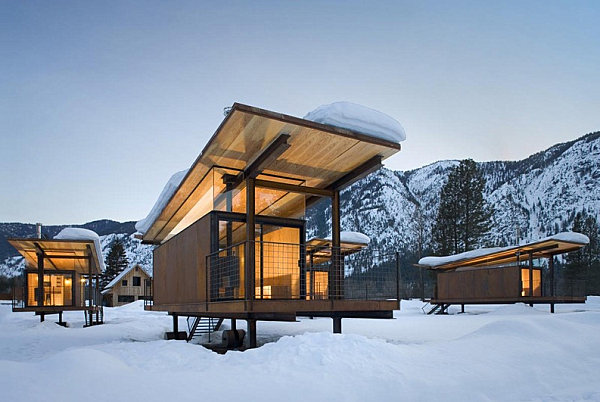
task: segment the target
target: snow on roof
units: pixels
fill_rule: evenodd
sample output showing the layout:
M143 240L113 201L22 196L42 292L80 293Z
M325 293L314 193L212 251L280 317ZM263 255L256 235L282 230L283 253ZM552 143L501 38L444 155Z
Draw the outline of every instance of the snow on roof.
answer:
M335 102L330 104L320 106L306 115L304 119L320 123L348 129L373 137L382 139L396 143L406 140L406 134L401 124L393 118L383 113L364 106L348 102Z
M68 227L60 231L54 238L60 240L92 240L94 244L99 261L99 267L102 272L105 268L100 240L98 234L94 231L82 228L76 228Z
M130 272L133 268L138 267L144 271L149 277L152 277L145 268L138 264L135 264L125 269L119 274L110 282L106 285L104 289L101 293L104 294L106 293L124 277Z
M537 242L540 242L550 240L555 240L575 243L582 244L589 244L589 237L583 234L576 232L562 232L542 239Z
M447 256L430 256L424 257L419 260L418 264L422 265L435 266L443 265L449 263L483 256L504 250L510 248L510 247L505 248L501 247L493 247L491 248L483 248L469 251L453 255Z
M589 244L589 238L585 235L575 232L562 232L557 234L543 238L534 242L523 244L519 246L498 247L488 248L482 248L448 256L429 256L421 258L418 263L420 265L437 266L468 259L480 257L502 251L538 243L550 240L562 241L580 244Z
M135 228L137 231L143 234L150 228L179 186L181 182L189 170L187 169L178 172L172 175L164 187L157 200L148 215L143 219L136 223Z
M342 231L340 234L340 241L349 243L370 244L370 238L366 235L362 233L358 232L346 231ZM325 240L331 240L333 236L328 236Z

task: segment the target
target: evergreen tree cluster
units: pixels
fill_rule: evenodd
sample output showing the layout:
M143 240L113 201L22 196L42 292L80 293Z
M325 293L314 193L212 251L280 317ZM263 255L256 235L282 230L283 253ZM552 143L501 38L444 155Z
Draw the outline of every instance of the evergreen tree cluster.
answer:
M125 250L121 241L117 239L112 245L105 259L105 270L102 275L101 282L101 289L103 289L128 266L129 262Z
M565 276L569 279L586 279L588 294L600 294L600 228L596 216L585 210L576 213L573 224L572 231L585 234L590 240L589 244L578 251L567 254L565 261Z
M490 227L492 210L483 197L483 193L486 182L481 171L477 167L476 163L470 158L462 161L450 171L447 181L441 190L441 198L437 216L432 232L434 245L434 252L439 255L455 254L471 250L482 246Z

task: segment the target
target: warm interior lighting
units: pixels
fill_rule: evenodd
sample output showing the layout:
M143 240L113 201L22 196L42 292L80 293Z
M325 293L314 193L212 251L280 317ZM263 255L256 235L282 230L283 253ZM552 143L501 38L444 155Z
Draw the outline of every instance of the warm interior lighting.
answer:
M71 283L71 279L65 279L65 285L70 285Z
M271 286L263 286L262 289L263 290L262 294L262 298L265 299L271 299L272 297ZM256 300L261 298L261 294L260 292L261 288L260 286L255 288L255 296Z

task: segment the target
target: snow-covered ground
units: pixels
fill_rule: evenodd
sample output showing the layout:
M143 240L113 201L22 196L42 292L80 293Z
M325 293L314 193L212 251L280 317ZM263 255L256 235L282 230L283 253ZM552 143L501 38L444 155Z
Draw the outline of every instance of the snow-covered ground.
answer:
M162 341L163 332L170 329L172 319L163 313L144 312L140 302L105 310L106 325L84 329L82 312L65 313L70 328L59 327L49 320L42 324L32 313L12 313L7 305L0 305L0 395L4 401L78 401L86 399L116 401L180 401L195 400L327 401L450 400L600 400L600 297L590 297L585 305L561 305L552 316L545 305L533 308L522 305L496 306L467 306L467 314L458 314L454 308L448 316L428 316L423 314L420 301L404 301L394 320L343 319L343 335L331 335L331 319L303 319L295 323L258 322L260 348L218 355L200 346L180 341ZM179 326L186 328L183 318Z

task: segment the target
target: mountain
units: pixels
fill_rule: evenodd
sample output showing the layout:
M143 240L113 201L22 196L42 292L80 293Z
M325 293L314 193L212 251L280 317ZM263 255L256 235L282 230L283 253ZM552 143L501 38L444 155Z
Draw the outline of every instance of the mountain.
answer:
M515 244L518 230L520 241L529 241L571 228L575 213L585 208L596 215L600 214L600 132L594 132L572 141L559 144L520 161L478 162L486 180L485 197L494 210L492 229L487 240L487 244L501 246ZM341 194L341 213L343 230L361 231L371 237L373 247L388 251L399 251L415 260L419 233L422 234L424 250L428 249L431 229L438 208L441 189L445 182L449 171L459 161L440 161L412 171L394 171L384 168L351 186ZM133 237L134 222L121 223L107 220L102 220L75 226L94 230L101 236L103 251L107 251L116 238L123 240L130 263L139 263L148 269L152 269L152 246L143 245ZM22 270L23 265L15 250L5 241L5 237L32 237L35 233L35 224L0 223L0 274L14 276ZM307 210L307 237L329 235L330 205L327 199ZM52 237L66 226L47 226L42 229L45 236Z
M594 132L573 141L559 144L520 161L479 162L478 166L482 171L486 180L485 197L494 210L492 227L487 244L500 246L515 244L518 230L520 241L533 240L571 228L575 213L585 208L597 215L600 211L600 132ZM419 227L424 227L425 249L429 244L430 230L436 215L441 191L450 169L459 161L439 161L421 168L409 171L393 171L384 168L345 190L341 195L342 230L353 230L362 232L370 236L375 247L386 249L391 248L406 252L415 252ZM327 236L330 216L330 205L323 201L307 214L309 236Z

